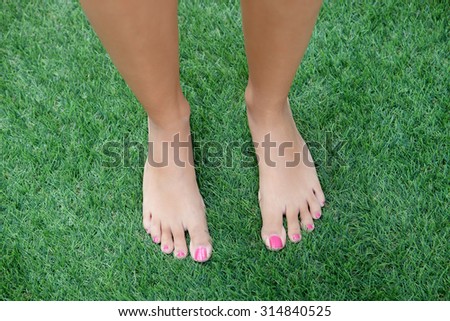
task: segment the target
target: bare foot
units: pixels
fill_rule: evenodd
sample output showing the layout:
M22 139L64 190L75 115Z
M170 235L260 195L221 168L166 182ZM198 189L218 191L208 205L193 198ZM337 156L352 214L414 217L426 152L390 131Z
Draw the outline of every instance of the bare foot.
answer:
M145 164L143 182L143 225L145 229L151 236L154 243L160 244L162 252L168 254L172 253L177 258L186 258L188 251L185 236L185 230L190 234L190 242L189 251L194 260L200 262L207 261L211 256L212 248L205 215L205 207L197 185L194 167L192 160L192 145L190 139L189 115L162 129L149 123L149 156Z
M312 231L314 227L314 219L321 218L321 208L325 203L325 198L319 182L312 158L306 145L298 131L294 122L288 100L277 106L270 106L266 101L256 100L249 87L246 89L246 99L248 120L258 159L259 173L259 200L263 224L261 234L263 240L268 248L272 250L281 250L286 244L286 233L283 223L283 215L287 216L288 236L292 242L298 242L302 239L300 226L307 231Z

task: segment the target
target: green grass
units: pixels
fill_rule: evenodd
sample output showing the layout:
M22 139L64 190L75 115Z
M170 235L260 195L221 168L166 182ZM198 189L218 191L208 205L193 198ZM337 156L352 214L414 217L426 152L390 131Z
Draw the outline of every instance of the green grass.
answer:
M261 223L257 201L257 169L238 166L212 168L206 161L198 164L198 181L208 209L208 219L215 250L211 261L201 265L189 260L179 261L162 254L150 241L141 226L141 189L142 165L134 148L130 166L106 167L103 146L108 142L122 142L125 138L146 144L146 115L117 72L85 18L77 2L58 0L44 1L6 0L1 3L1 32L2 168L0 297L4 300L411 300L449 300L449 131L449 12L445 1L325 1L311 42L289 96L299 129L311 147L329 205L313 233L305 235L300 245L289 244L282 252L268 252L258 237ZM196 141L250 142L243 101L247 72L238 1L196 1L180 2L181 73L184 91L192 107L192 125ZM245 157L235 153L236 161Z

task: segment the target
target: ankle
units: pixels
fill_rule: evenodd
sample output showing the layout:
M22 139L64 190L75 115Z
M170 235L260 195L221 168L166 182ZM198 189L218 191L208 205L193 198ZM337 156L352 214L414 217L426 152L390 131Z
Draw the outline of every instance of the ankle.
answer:
M287 98L288 97L280 97L272 96L260 93L252 87L250 81L245 90L245 100L248 119L250 123L261 123L272 122L279 118L287 115L291 115L291 113Z
M244 93L247 111L253 114L278 114L288 108L287 100L287 96L282 95L277 95L260 91L253 86L249 80L249 82Z
M175 103L160 109L160 112L154 113L155 115L150 116L150 113L148 113L149 126L153 129L164 131L177 131L189 125L190 113L190 106L187 100L183 96Z

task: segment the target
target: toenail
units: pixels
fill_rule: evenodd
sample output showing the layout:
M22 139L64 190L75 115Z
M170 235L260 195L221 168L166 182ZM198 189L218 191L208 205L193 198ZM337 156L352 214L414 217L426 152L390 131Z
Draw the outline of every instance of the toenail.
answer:
M292 240L295 242L299 241L301 237L301 235L299 234L296 234L292 235Z
M271 249L281 249L283 247L281 238L280 237L276 235L273 235L269 237L269 245Z
M310 231L314 229L314 226L312 224L308 224L306 227L308 231L309 230Z
M199 247L195 252L194 259L197 261L202 262L206 260L207 258L207 252L206 248L202 247Z
M169 246L168 245L164 245L163 247L163 251L166 252L170 251L169 250Z
M153 236L153 242L155 243L159 243L159 238L155 236L154 238Z
M320 212L316 214L315 217L317 219L319 219L321 217L321 213Z
M180 258L186 257L184 256L186 255L185 252L181 251L180 251L177 253L177 257Z
M325 201L322 201L321 204L322 208L325 204Z

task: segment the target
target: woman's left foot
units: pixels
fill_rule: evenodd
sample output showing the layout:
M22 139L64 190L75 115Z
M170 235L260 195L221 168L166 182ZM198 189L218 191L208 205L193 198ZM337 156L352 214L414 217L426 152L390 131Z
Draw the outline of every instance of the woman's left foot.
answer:
M247 88L246 94L247 112L249 125L258 159L259 173L259 201L263 223L261 233L262 238L268 248L272 250L281 250L286 244L286 233L283 223L283 215L287 217L288 237L293 242L299 242L301 238L301 227L306 231L312 231L314 227L314 220L322 217L321 208L325 203L325 199L311 155L294 122L288 100L278 108L273 106L262 106L266 102L257 101Z

